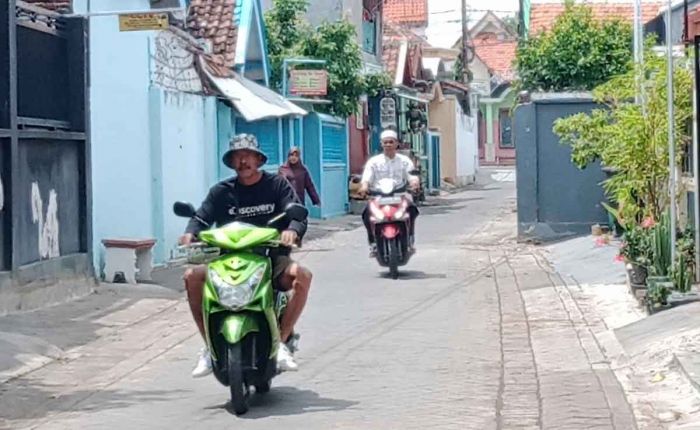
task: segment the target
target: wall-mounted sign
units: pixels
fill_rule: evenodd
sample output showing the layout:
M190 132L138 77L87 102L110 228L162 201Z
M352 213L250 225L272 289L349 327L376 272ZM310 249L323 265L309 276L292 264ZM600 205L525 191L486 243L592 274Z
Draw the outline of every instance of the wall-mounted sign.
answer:
M142 14L125 14L119 15L119 28L121 32L132 31L161 30L165 30L169 27L168 15L165 13L144 13Z
M396 128L397 124L396 113L396 103L394 99L390 97L384 97L380 102L380 124L382 129L390 127Z
M328 75L326 70L290 70L290 94L298 96L324 96L327 94L328 80Z

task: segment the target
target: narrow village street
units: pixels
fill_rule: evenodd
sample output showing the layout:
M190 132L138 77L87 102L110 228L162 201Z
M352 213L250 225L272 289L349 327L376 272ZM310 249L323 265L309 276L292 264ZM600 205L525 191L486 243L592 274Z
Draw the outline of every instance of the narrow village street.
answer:
M700 430L700 0L537 0L0 0L0 430L249 429Z
M311 242L296 256L315 272L313 293L301 324L300 372L278 376L269 395L254 396L250 413L238 418L227 410L228 391L211 377L194 381L189 375L201 345L182 295L162 293L144 300L116 303L92 315L91 342L66 351L62 359L0 385L0 429L95 429L120 428L185 429L191 428L388 429L632 429L637 427L624 394L576 303L560 279L537 249L515 243L515 190L511 175L494 174L484 185L433 200L422 211L418 231L418 254L396 282L388 278L368 257L362 230L339 232Z

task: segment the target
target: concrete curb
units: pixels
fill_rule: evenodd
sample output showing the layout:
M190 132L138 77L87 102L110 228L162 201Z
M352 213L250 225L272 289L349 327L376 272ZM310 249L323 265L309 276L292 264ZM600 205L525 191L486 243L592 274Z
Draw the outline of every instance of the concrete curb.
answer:
M145 323L170 311L181 303L183 299L165 298L164 294L172 297L173 291L161 286L144 284L137 287L114 284L104 284L101 288L102 294L113 294L124 299L135 293L149 293L145 296L136 298L130 310L118 310L94 316L86 314L86 319L117 320L112 326L105 326L105 330L95 339L79 346L64 350L39 336L32 336L4 331L0 331L0 382L0 386L19 378L26 376L55 362L63 360L67 362L78 359L93 345L128 328ZM153 313L143 313L143 309L139 308L139 303L148 300L167 300L167 302ZM58 306L70 306L69 302ZM55 310L55 306L46 310L50 311ZM37 314L42 311L36 309ZM13 366L14 361L19 364Z
M0 344L8 344L19 348L12 352L15 359L21 360L23 364L6 370L0 371L0 385L41 368L54 361L61 359L65 357L65 352L56 346L38 338L17 334L4 332L0 332ZM34 352L41 349L44 352ZM4 353L8 350L3 347Z
M694 387L696 391L700 394L700 357L697 357L697 354L685 353L673 353L672 365L677 367L679 369L679 373L685 377L690 384Z

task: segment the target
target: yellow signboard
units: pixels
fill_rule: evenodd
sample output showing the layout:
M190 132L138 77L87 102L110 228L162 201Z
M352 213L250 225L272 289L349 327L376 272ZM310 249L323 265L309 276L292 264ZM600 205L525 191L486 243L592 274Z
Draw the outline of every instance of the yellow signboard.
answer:
M167 29L169 24L168 19L168 15L165 13L144 13L140 14L127 14L119 15L119 28L121 32L130 31L161 30Z

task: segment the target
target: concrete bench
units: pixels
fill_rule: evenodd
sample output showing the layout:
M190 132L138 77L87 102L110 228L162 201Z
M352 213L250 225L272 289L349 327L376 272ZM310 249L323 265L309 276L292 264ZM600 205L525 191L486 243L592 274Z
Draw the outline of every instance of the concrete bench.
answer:
M105 281L109 283L114 283L117 275L122 274L126 283L131 284L135 284L139 281L152 281L152 268L153 270L152 250L156 242L156 239L104 239L102 242L105 248Z

